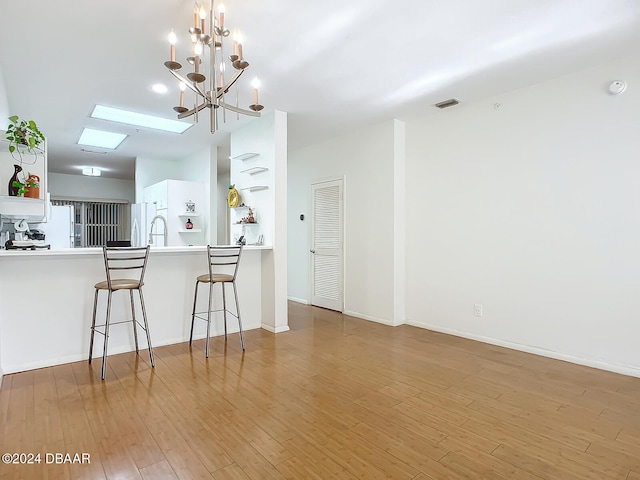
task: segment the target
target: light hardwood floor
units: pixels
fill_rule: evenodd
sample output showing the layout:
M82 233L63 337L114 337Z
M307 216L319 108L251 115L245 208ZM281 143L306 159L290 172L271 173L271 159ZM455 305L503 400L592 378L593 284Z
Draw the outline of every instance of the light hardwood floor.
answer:
M190 350L188 344L155 348L156 368L151 371L145 352L109 356L106 382L100 382L100 361L75 363L5 376L0 395L0 452L41 453L41 465L0 465L0 479L74 478L221 479L484 479L640 480L640 380L410 327L389 327L294 303L289 305L291 332L275 335L259 329L246 332L247 352L242 355L237 334L230 337L226 346L222 338L212 339L212 356L206 361L201 340ZM90 453L91 464L45 465L45 453Z

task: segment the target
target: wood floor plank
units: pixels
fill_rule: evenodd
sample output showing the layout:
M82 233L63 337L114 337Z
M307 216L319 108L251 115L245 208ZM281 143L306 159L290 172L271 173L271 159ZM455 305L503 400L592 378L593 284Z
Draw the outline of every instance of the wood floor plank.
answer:
M211 357L204 358L204 340L155 348L156 368L151 368L146 351L108 356L106 381L100 381L101 359L6 375L0 393L0 450L4 452L36 451L91 454L89 464L0 465L0 479L66 479L159 478L176 479L371 479L384 478L426 480L492 479L497 480L640 480L640 380L404 325L395 328L330 311L292 303L289 307L290 332L275 335L260 329L246 332L247 351L242 352L238 334L211 339Z

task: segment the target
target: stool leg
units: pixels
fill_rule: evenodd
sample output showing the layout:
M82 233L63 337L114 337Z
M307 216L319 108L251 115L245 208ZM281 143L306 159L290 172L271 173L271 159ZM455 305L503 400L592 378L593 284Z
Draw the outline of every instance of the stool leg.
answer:
M209 357L210 345L209 346L211 319L211 315L213 295L213 289L214 283L212 280L209 284L209 296L207 316L207 331L206 336L205 357L207 358Z
M95 328L97 308L98 294L99 289L95 289L93 312L91 330L90 343L89 356L88 363L91 364L92 360L92 356L94 341Z
M129 290L132 315L133 330L136 352L137 356L139 353L138 343L137 328L137 324L135 314L135 310L133 294L133 290Z
M150 359L151 365L154 369L155 364L149 330L145 306L143 297L142 288L138 288L144 324L144 328L146 333L147 340Z
M241 321L239 305L238 300L237 290L235 281L232 282L233 286L235 299L237 315L238 322L241 342L242 348L244 352L245 349L245 344L242 325Z
M225 342L227 339L227 309L226 304L225 287L226 283L225 282L221 283L221 285L223 302L223 306L224 328L224 334Z
M196 281L195 287L194 298L192 314L191 330L189 343L190 347L192 345L194 326L196 307L197 300L198 288L200 282Z
M111 302L112 296L112 292L110 289L108 292L108 297L106 315L105 327L104 340L103 351L102 368L101 379L104 380L106 372L106 362L108 342L109 335L110 317Z

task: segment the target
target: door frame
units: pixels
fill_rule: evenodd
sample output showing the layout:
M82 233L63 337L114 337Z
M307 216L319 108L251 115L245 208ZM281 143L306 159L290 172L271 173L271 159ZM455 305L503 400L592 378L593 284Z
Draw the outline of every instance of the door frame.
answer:
M342 222L342 240L341 238L342 250L341 273L342 278L341 307L339 311L343 313L345 309L346 299L346 253L347 249L345 240L347 236L346 207L346 194L347 180L346 175L339 177L325 177L311 182L309 186L309 200L311 219L309 230L309 245L308 249L309 253L309 288L308 292L309 304L313 306L313 289L314 285L313 272L313 254L309 251L312 249L314 225L313 198L313 186L319 184L340 181L342 182L341 216Z

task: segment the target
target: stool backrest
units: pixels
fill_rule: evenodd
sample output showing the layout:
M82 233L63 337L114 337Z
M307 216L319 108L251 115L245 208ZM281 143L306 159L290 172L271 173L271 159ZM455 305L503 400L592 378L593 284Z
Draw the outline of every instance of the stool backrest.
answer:
M207 250L209 261L209 275L211 276L215 273L222 273L232 275L234 281L235 281L242 252L242 245L238 246L212 246L208 245Z
M149 246L144 247L103 247L103 252L108 286L111 290L111 282L123 276L114 272L125 271L136 271L136 278L139 274L139 284L142 285L146 269L149 252ZM113 273L115 273L115 278L111 278ZM131 278L129 275L127 278Z

